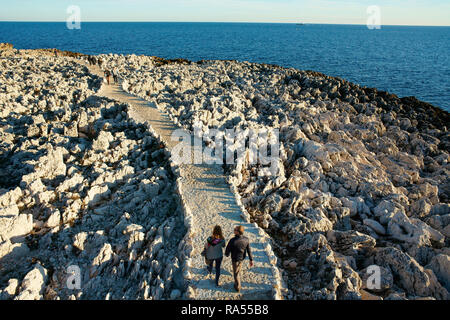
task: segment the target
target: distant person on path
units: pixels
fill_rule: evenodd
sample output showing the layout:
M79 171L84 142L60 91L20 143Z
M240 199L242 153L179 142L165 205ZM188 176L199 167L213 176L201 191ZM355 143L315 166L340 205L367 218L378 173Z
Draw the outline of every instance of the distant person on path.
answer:
M215 262L215 272L216 270L215 283L218 288L219 286L219 282L221 265L223 258L223 249L226 243L220 226L216 225L213 230L212 236L209 237L205 246L204 254L206 259L209 263L207 266L207 270L211 275L214 262Z
M117 68L114 68L112 72L113 79L114 83L118 83L118 72Z
M102 68L103 61L100 57L99 59L98 57L97 62L100 69Z
M110 85L110 78L111 74L109 70L105 70L104 74L107 80L107 84Z
M244 228L242 225L235 227L234 231L235 237L230 240L226 248L225 254L227 257L231 255L233 271L234 281L234 287L237 292L240 292L241 288L240 273L244 259L245 259L247 254L248 254L250 262L250 267L253 267L253 258L250 247L249 239L243 235L244 233Z

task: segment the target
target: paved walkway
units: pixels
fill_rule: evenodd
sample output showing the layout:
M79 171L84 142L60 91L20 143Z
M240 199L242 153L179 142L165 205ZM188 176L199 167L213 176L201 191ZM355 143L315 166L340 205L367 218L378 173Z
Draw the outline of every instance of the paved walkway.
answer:
M180 165L181 187L185 205L193 215L194 236L193 241L194 250L191 258L192 262L190 271L192 275L191 286L194 290L196 299L273 299L281 286L278 269L274 267L270 260L274 258L269 245L269 239L265 233L255 225L244 222L241 216L241 211L232 192L226 182L220 165ZM242 289L240 293L236 293L233 288L233 281L231 259L225 257L222 266L221 286L216 288L214 282L214 276L208 276L205 268L204 259L200 254L206 239L211 233L215 224L222 226L225 237L231 237L234 227L240 223L246 227L246 235L250 240L255 262L254 267L249 267L248 258L244 263L242 275ZM165 143L169 150L179 143L171 139L172 133L179 128L170 120L166 114L147 101L126 92L117 84L108 85L104 84L98 94L123 103L129 103L132 107L130 114L136 121L143 122L147 121ZM97 67L88 66L92 73L103 76L101 70Z

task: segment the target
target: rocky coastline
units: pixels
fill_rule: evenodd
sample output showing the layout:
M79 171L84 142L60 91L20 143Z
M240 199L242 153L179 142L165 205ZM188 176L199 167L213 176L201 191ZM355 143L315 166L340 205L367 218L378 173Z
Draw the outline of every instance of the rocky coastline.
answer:
M135 123L129 116L129 106L96 95L103 79L88 73L85 66L62 55L57 57L44 51L17 52L1 59L0 92L0 161L1 165L0 186L0 298L21 300L48 299L179 299L184 289L178 246L185 232L174 176L164 147L145 125ZM83 290L77 290L76 276L80 276L79 286Z
M270 237L288 288L284 299L449 299L450 283L450 117L449 113L412 97L404 98L315 72L247 62L167 60L158 57L108 54L100 56L108 69L117 68L125 91L147 100L169 115L176 124L190 131L263 128L280 132L280 158L277 176L264 175L265 166L248 163L248 153L238 154L236 164L224 166L230 186L251 217ZM177 247L185 235L181 201L176 195L176 179L163 146L147 127L130 119L127 106L95 95L104 80L89 73L80 54L51 50L16 50L8 46L0 46L0 299L178 299L184 294L181 257ZM83 290L77 296L60 286L68 276L67 266L83 266ZM379 288L368 287L368 270L372 265L380 266L382 282ZM100 287L113 289L103 292Z

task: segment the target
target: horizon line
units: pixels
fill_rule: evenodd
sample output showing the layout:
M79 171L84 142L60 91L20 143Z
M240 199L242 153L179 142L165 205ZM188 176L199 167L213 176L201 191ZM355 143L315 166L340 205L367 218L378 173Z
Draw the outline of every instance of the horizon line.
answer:
M347 25L362 26L366 26L366 24L354 23L333 23L311 22L269 22L247 21L108 21L83 21L80 23L214 23L245 24L292 24L315 25ZM8 22L27 23L66 23L66 21L46 20L41 21L25 20L0 20L0 23ZM450 27L450 25L424 25L402 24L381 24L381 27L386 26L393 26L416 27Z

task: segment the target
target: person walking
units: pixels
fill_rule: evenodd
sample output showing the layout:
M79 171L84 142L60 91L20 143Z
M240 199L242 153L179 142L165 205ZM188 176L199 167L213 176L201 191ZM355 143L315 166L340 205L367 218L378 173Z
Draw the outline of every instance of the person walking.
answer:
M112 70L112 74L114 83L116 83L117 85L118 81L118 72L117 68L115 68Z
M208 237L204 252L205 258L207 262L207 270L211 275L212 271L214 262L215 264L215 272L216 270L215 281L216 287L220 287L219 280L221 272L221 265L223 258L223 249L226 243L222 232L222 228L218 225L216 225L213 230L212 236Z
M102 68L103 60L100 58L97 59L98 66L101 70Z
M244 227L241 225L235 227L234 231L235 237L229 241L224 254L228 257L231 255L233 271L234 281L234 287L237 292L240 292L241 288L240 272L241 272L243 262L247 255L247 253L250 261L250 267L253 267L253 258L250 247L249 239L244 236Z
M109 70L105 70L104 74L107 80L107 84L110 85L110 80L111 72Z

